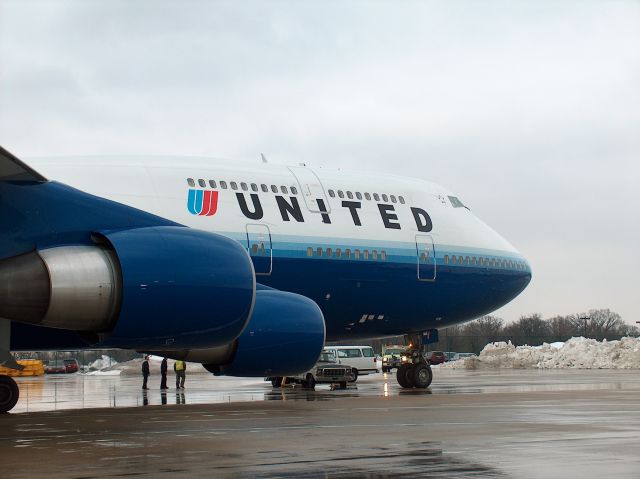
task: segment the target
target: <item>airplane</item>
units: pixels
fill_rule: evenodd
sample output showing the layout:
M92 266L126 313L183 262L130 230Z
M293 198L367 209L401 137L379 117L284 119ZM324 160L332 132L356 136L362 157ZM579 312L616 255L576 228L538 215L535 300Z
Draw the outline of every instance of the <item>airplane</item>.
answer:
M426 388L432 381L432 372L422 353L425 344L437 340L437 330L474 319L502 307L523 291L532 278L530 264L513 246L471 212L458 196L439 185L420 179L357 171L353 172L266 163L243 164L207 158L146 157L33 159L27 164L0 147L0 319L0 363L18 368L8 351L83 348L122 348L200 363L216 375L285 377L312 368L326 341L349 340L407 335L411 343L408 363L399 368L396 378L402 387ZM0 410L11 410L20 395L17 384L4 375L0 379Z

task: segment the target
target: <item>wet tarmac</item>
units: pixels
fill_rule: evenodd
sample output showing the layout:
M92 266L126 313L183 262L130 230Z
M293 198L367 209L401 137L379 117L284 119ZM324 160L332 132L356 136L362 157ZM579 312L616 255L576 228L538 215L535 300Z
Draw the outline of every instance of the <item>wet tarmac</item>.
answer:
M410 477L469 478L473 477L542 478L640 477L640 371L540 371L520 370L498 371L466 371L436 370L434 385L426 391L402 391L392 375L378 374L359 378L357 385L342 391L319 385L314 392L296 388L275 388L261 380L189 375L185 391L151 389L143 395L139 378L71 375L20 380L22 397L14 412L0 417L0 462L3 478L62 477L85 478L128 477L230 477L383 478Z

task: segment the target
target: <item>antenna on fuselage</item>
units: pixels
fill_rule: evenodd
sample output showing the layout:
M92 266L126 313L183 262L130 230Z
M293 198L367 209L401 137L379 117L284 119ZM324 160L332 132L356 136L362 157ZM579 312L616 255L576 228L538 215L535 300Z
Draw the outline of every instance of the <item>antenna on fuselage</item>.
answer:
M268 163L268 162L264 154L262 152L260 155L263 163Z

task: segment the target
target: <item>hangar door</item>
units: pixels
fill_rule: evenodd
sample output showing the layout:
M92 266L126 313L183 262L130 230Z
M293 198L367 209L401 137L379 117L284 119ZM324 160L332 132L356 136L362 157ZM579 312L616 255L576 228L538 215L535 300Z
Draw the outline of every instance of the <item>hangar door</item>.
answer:
M435 281L436 277L436 269L435 248L432 237L429 235L416 235L417 268L417 278L421 281Z

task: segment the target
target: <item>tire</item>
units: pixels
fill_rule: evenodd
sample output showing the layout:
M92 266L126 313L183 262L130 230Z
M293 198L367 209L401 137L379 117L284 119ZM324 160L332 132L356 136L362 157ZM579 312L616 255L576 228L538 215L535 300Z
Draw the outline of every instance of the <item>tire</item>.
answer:
M0 376L0 413L5 413L11 410L16 404L19 398L19 388L17 384L11 377L7 376Z
M282 383L282 377L275 377L271 379L271 383L273 387L281 387Z
M316 384L316 382L314 376L310 373L308 373L305 379L302 384L304 388L314 389Z
M352 368L352 379L348 382L356 382L358 378L358 371L356 368Z
M413 381L413 365L405 364L399 366L396 373L396 377L397 381L402 388L414 388Z
M412 372L413 378L413 383L416 388L427 388L431 384L433 377L432 371L430 367L426 364L419 364L414 367Z
M383 373L387 373L391 371L390 370L392 369L383 367L382 370Z

